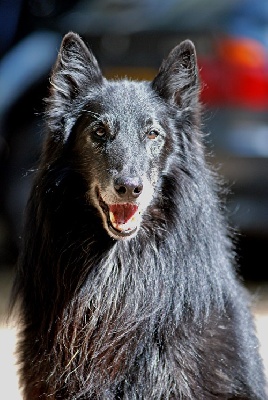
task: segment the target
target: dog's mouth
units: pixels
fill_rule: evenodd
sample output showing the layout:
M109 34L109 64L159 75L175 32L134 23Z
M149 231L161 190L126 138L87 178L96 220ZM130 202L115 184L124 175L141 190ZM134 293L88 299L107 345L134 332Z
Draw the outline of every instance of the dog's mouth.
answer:
M97 196L101 211L103 212L105 219L109 232L111 236L117 239L122 238L126 238L132 236L137 232L140 222L140 211L138 205L133 203L121 203L107 204L102 198L98 190L97 191Z

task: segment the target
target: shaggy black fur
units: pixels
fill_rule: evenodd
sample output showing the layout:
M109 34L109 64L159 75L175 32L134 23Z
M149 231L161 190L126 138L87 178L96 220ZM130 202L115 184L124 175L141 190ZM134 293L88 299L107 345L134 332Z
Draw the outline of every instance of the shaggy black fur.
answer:
M232 267L234 256L217 196L217 184L205 161L200 130L199 82L194 45L187 40L175 48L164 62L153 82L107 81L102 75L93 54L76 34L69 33L64 38L51 79L51 90L46 113L48 133L40 164L28 203L22 249L14 289L14 302L18 300L22 324L19 344L20 380L25 400L50 399L156 400L265 399L264 377L252 320L244 291L237 280ZM119 217L108 212L113 203L127 208L126 203L139 208L128 228L128 219L121 210Z

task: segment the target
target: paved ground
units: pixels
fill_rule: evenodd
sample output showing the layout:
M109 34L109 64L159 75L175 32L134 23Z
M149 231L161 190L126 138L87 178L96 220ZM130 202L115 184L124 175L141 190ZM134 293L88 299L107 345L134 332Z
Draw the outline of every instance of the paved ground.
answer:
M6 313L8 302L8 298L12 280L12 275L6 271L0 271L0 398L11 400L21 400L18 388L18 383L16 373L14 351L16 340L16 334L15 329L7 326L5 320ZM261 346L261 352L265 365L267 377L268 379L268 283L263 284L250 284L248 286L254 297L254 306L253 310L256 320L257 331Z

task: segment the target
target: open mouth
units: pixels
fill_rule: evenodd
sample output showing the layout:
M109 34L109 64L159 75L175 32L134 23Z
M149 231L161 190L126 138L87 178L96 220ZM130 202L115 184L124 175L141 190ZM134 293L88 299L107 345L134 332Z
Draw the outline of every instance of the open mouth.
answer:
M105 217L108 228L112 236L118 238L122 238L131 236L136 233L140 222L140 213L138 205L133 203L123 203L107 204L102 198L98 190L97 191L97 196L99 203L101 209Z

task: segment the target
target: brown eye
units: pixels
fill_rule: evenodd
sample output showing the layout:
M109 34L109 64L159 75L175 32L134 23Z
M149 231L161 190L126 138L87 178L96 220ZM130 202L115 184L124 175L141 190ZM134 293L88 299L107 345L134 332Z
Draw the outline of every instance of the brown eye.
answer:
M98 128L94 129L94 132L93 132L95 136L95 137L103 139L105 138L106 134L107 133L105 128L103 127L96 127Z
M153 129L151 130L147 133L147 137L150 139L154 140L155 139L159 136L159 132L157 130Z

